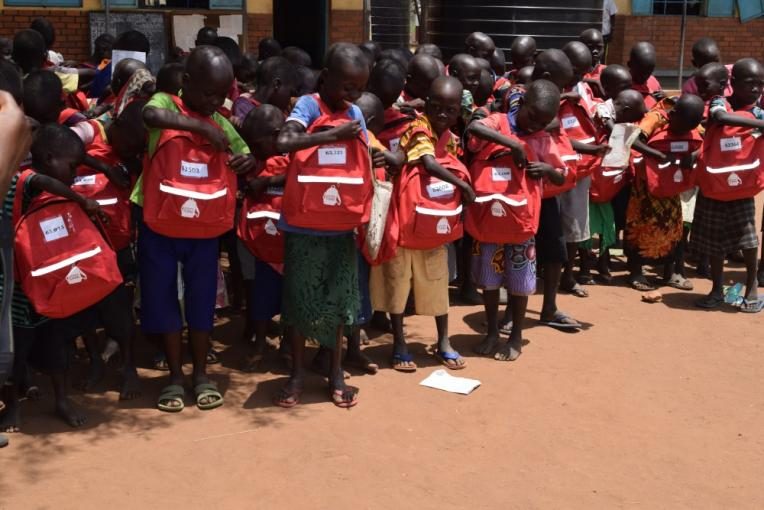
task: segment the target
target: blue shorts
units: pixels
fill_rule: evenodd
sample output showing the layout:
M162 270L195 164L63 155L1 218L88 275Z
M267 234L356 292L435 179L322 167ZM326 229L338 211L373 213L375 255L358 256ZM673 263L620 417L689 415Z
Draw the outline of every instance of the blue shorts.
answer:
M281 313L282 291L282 276L269 264L256 259L254 269L254 281L248 298L250 303L250 319L254 321L266 321Z
M211 331L213 327L216 298L219 244L219 238L204 239L170 238L156 233L141 222L138 240L138 253L141 299L141 328L145 334L162 334L176 332L182 330L183 324L178 296L178 263L182 264L182 275L184 286L184 305L186 322L191 330L200 331Z

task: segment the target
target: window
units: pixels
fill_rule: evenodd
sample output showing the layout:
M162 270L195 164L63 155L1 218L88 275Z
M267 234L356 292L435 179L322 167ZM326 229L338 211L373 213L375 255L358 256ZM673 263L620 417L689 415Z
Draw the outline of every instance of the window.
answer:
M684 0L653 0L653 14L658 15L682 15L683 7ZM687 15L700 15L702 2L701 0L687 0Z
M4 0L4 6L7 7L19 6L34 7L82 7L82 0Z

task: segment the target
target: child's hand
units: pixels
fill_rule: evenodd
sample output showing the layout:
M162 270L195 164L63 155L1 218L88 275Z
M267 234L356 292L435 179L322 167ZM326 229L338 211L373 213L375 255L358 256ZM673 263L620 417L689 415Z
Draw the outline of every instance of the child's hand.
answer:
M267 188L269 180L267 177L257 177L247 181L247 191L250 196L256 196L264 192Z
M200 134L210 142L216 150L223 151L227 149L229 145L228 139L224 132L219 128L207 123L203 123L203 127Z
M535 161L537 162L530 162L526 169L526 174L530 177L534 179L540 179L546 176L557 173L555 169L549 164L541 162Z
M128 189L130 186L130 181L128 176L126 172L126 169L123 165L119 164L118 165L112 166L108 176L107 174L108 179L116 186L121 189Z
M612 150L612 148L607 144L598 144L600 145L596 145L592 146L595 147L596 151L596 155L600 156L604 156Z
M229 120L230 120L231 124L238 129L241 129L244 120L237 116L231 116Z
M96 200L86 198L82 204L82 207L87 214L92 217L98 217L104 225L108 225L110 221L107 215L101 208L99 204Z
M575 102L577 102L581 100L581 96L575 91L568 91L570 92L566 92L561 95L561 99L565 100L569 100Z
M385 156L384 151L380 150L376 148L372 148L372 164L373 168L377 168L386 167L387 165Z
M418 98L410 101L399 104L398 107L399 111L405 114L416 114L418 110L423 110L425 106L425 102L422 98Z
M238 154L231 157L228 162L228 165L234 173L239 174L243 174L248 172L252 170L255 166L255 162L254 157L250 154Z
M515 164L519 169L524 168L527 164L527 157L526 153L524 149L520 144L516 147L512 147L512 157Z
M361 125L360 121L356 120L341 125L333 128L330 131L336 140L349 140L354 138L360 134L361 130Z
M464 204L470 204L474 202L476 198L476 194L471 186L465 182L462 181L463 185L461 187L462 196Z
M666 95L666 94L663 90L659 90L659 91L654 92L651 94L652 96L655 100L660 102L661 100L665 99Z

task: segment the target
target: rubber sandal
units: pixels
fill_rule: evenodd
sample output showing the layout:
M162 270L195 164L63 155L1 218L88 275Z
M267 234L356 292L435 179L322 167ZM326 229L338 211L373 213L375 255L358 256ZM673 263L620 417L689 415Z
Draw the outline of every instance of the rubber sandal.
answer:
M641 292L647 292L656 290L656 287L649 282L646 277L642 276L637 277L629 280L630 286L634 289Z
M764 299L758 298L752 301L747 299L743 299L743 301L738 310L743 313L757 313L761 312L764 307Z
M9 441L6 435L2 434L0 434L0 448L3 448L9 445Z
M585 298L589 297L589 293L578 283L576 283L572 286L560 287L561 291L568 293L576 297Z
M358 401L358 388L351 386L346 386L344 390L342 391L332 388L329 389L329 397L332 402L335 406L340 408L347 409L351 408L357 405ZM353 395L353 399L349 402L344 400L343 397L347 392L351 392Z
M499 331L501 334L510 335L512 331L513 323L510 319L509 321L503 322L499 324Z
M280 390L278 395L273 398L273 402L276 406L287 409L292 408L298 405L300 401L302 390L288 391L286 386Z
M579 330L583 327L579 322L562 312L559 311L555 313L553 318L549 320L540 320L539 324L557 329L570 331L571 330Z
M185 406L184 402L185 390L183 386L173 384L165 387L161 392L157 401L157 408L163 412L174 413L182 411ZM175 402L181 404L178 406L172 406L161 403L164 401Z
M194 387L194 391L196 398L196 405L201 410L211 410L223 405L224 401L222 395L218 390L216 384L209 382L205 383L202 383ZM204 404L200 403L201 399L206 397L218 397L213 402Z
M362 371L370 375L376 374L379 370L379 365L375 363L370 359L362 355L362 359L345 359L345 365Z
M580 275L578 278L578 283L581 285L587 286L596 285L596 283L595 278L591 275Z
M220 364L219 353L212 348L210 348L207 353L206 358L206 364L209 365Z
M169 371L169 367L165 355L162 353L157 353L154 357L152 362L152 366L157 370L162 371Z
M417 365L413 362L414 358L411 354L394 353L392 359L392 368L397 371L407 373L412 373L417 371ZM413 363L413 365L409 366L402 366L402 363Z
M720 307L724 302L724 298L720 296L706 296L699 300L694 303L696 307L703 309L715 309Z
M463 360L462 356L457 352L455 351L450 351L446 352L435 352L434 355L438 361L450 370L460 370L466 368L466 361L460 365L455 363L460 360ZM454 363L448 363L453 361Z
M690 291L694 289L694 287L691 281L679 274L675 274L667 281L667 285L673 288L680 290L686 291Z

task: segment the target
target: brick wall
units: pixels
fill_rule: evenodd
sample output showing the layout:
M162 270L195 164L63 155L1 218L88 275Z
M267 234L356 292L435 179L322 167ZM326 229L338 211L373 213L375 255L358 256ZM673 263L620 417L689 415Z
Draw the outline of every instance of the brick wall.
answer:
M344 42L361 43L364 39L364 19L362 10L332 10L330 14L329 40L330 44L337 42Z
M658 56L657 69L676 69L678 64L680 41L680 26L681 18L677 16L616 16L616 23L613 40L608 50L608 63L627 63L631 46L638 41L648 41L655 44ZM694 41L706 35L716 40L720 47L724 63L733 63L740 58L747 57L764 58L764 39L761 35L764 31L764 17L743 24L736 18L713 18L692 16L688 18L685 47L685 69L691 68L691 48Z
M52 22L56 29L56 35L55 50L63 54L67 60L80 61L85 60L89 55L89 36L88 15L86 11L74 10L59 10L41 9L37 10L23 9L9 9L5 8L0 11L0 36L12 38L17 31L28 28L33 19L44 16Z
M258 44L261 39L273 36L273 18L272 14L247 14L247 50L253 52L257 52Z

